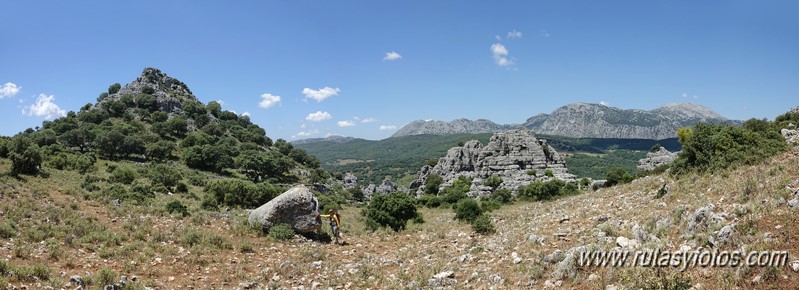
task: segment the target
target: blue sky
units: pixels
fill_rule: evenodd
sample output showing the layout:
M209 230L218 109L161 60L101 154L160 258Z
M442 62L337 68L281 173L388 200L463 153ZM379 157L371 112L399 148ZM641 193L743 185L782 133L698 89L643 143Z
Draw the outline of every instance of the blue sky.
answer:
M499 123L521 123L529 117L574 102L603 102L616 107L650 109L672 102L692 102L707 106L732 119L772 118L799 104L799 1L561 1L130 1L4 1L0 34L0 135L11 135L89 103L115 81L124 84L136 78L144 67L156 67L187 84L201 101L222 100L224 109L249 114L254 122L265 128L270 137L290 140L334 134L374 139L386 138L407 122L418 119L486 118Z

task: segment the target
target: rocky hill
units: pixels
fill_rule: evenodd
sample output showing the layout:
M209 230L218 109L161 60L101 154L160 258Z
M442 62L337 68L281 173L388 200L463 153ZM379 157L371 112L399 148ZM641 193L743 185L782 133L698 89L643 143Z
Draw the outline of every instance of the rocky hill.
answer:
M521 128L526 128L541 134L580 138L612 138L635 139L650 139L654 140L672 138L676 136L675 132L679 128L692 125L698 122L709 122L713 123L728 122L729 120L708 108L693 103L679 103L669 104L653 110L623 109L596 104L584 103L574 103L559 108L549 114L539 114L528 119L521 125L503 125L494 123L488 120L471 121L466 119L460 119L449 122L416 120L399 129L392 137L426 134L443 135L459 133L492 133Z
M297 140L290 142L294 145L303 145L316 143L323 142L330 144L339 144L349 142L357 139L353 137L346 137L337 135L333 135L323 138L310 138Z
M416 120L409 123L400 128L392 137L396 137L412 135L448 135L462 133L476 134L479 133L493 133L500 132L516 127L511 125L501 125L485 119L472 120L466 119L457 119L450 122L429 120Z
M678 128L689 126L701 122L721 123L729 120L707 108L699 105L689 103L671 104L649 111L634 109L621 109L598 104L580 103L575 103L558 108L550 114L541 114L527 120L523 126L539 133L565 136L569 137L610 138L659 139L674 138Z
M543 140L536 139L533 132L525 130L514 130L495 134L486 145L474 140L467 142L462 146L449 149L446 155L440 159L435 166L426 165L421 169L419 178L411 184L411 188L416 190L416 194L421 194L429 176L436 175L444 178L440 188L451 186L454 180L461 176L473 179L469 196L482 196L491 190L483 184L488 177L495 176L502 178L503 182L500 187L515 191L519 185L525 185L536 180L554 178L569 180L574 180L575 176L568 173L564 160L557 151Z

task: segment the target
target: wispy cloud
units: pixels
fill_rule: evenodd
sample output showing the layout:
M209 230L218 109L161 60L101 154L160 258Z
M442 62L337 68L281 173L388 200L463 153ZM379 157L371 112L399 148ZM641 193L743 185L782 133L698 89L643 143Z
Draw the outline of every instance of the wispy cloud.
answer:
M379 128L380 131L384 131L393 130L397 129L397 126L393 125L381 125Z
M352 127L356 125L356 123L352 121L338 121L337 123L338 127Z
M14 97L22 88L13 83L9 82L5 84L1 87L0 88L0 99L2 99L6 97Z
M319 134L319 131L315 129L313 130L299 132L292 138L299 138L297 137L304 138L305 138L313 136Z
M507 48L503 45L499 43L492 44L492 45L490 50L497 65L504 67L508 67L514 64L509 58L509 52Z
M252 115L248 112L244 112L240 115L243 116L249 117Z
M361 120L362 123L370 123L375 122L378 120L372 117L368 117Z
M308 115L305 119L305 120L315 122L319 122L331 119L332 115L327 112L317 111L316 113L312 113Z
M611 104L608 102L603 100L599 102L601 104L599 105L608 106Z
M272 108L273 107L277 105L281 102L281 97L276 95L273 95L269 93L266 93L261 95L262 100L259 103L259 107L266 109Z
M383 59L383 60L387 60L391 61L401 59L402 57L401 55L393 51L386 53L386 54Z
M684 98L692 99L696 99L699 97L696 95L690 95L686 93L683 93L682 96Z
M523 37L523 33L514 29L513 31L507 33L507 38L510 39L517 38L521 38Z
M34 116L43 117L47 120L51 120L57 117L61 117L66 116L66 111L62 109L56 104L54 103L55 95L50 95L40 94L37 98L36 102L29 106L23 107L23 114L27 114L29 116Z
M314 90L309 88L304 88L302 92L305 96L306 99L312 99L320 102L330 97L338 95L342 91L338 88L325 87L318 90Z

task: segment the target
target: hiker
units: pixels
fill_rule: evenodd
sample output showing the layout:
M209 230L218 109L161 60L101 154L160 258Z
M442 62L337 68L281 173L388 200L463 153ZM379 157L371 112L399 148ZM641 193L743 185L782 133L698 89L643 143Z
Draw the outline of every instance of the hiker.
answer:
M339 244L339 236L340 216L337 211L333 210L335 209L330 209L326 215L319 215L320 217L325 218L329 218L331 230L335 239L336 244Z

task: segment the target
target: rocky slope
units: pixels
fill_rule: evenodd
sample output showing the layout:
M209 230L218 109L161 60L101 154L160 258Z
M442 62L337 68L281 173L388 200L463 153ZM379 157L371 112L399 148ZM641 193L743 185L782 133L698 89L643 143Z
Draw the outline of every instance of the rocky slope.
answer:
M468 133L487 132L492 133L521 128L527 128L537 133L570 137L589 138L658 139L674 138L677 128L693 125L698 122L728 122L729 120L708 108L693 103L678 103L670 104L649 111L636 109L621 109L598 104L582 103L574 103L559 108L549 114L539 114L528 119L521 125L503 125L484 120L471 121L466 119L459 119L451 122L435 121L414 121L400 128L392 137L426 134L442 135L460 133Z
M482 196L490 192L490 188L483 185L484 180L494 175L501 177L503 182L500 188L515 190L521 185L530 183L538 179L548 179L545 173L550 170L554 178L569 180L574 180L574 175L568 173L564 160L556 150L547 144L545 140L537 140L532 131L522 130L514 130L493 135L488 144L484 145L475 140L467 142L461 147L453 147L433 167L426 165L421 169L419 178L411 184L411 188L416 189L416 194L422 194L428 177L432 174L440 175L444 181L440 188L448 187L460 176L474 179L469 195L474 196Z
M447 135L461 133L468 133L472 134L479 133L492 133L501 132L516 127L512 125L501 125L485 119L472 120L466 119L457 119L450 122L427 120L415 120L405 125L391 136L395 137L413 135L422 135L426 134L435 135Z
M576 103L561 107L547 115L539 115L529 119L525 122L524 126L541 134L548 134L572 137L658 139L675 138L677 128L693 125L698 122L727 122L727 119L707 108L692 103L671 104L649 111L634 109L621 109L598 104Z

